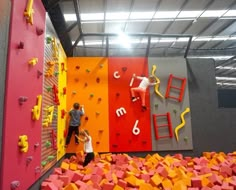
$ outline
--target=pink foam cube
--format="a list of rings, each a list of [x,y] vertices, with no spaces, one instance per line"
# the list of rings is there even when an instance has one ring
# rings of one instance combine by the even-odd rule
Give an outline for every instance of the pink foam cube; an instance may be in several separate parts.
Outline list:
[[[91,176],[90,180],[94,183],[98,183],[102,180],[102,176],[100,175],[95,174],[91,175]]]
[[[117,177],[117,178],[122,179],[124,178],[125,174],[125,172],[120,170],[117,170],[115,173]]]
[[[57,174],[52,174],[50,175],[49,176],[50,181],[51,180],[55,180],[59,178]]]
[[[62,173],[62,169],[60,168],[54,168],[53,173],[56,174],[61,175]]]
[[[68,176],[64,175],[60,175],[59,178],[63,183],[63,185],[64,187],[70,183],[70,180]]]
[[[140,178],[141,176],[141,180],[142,178],[145,182],[149,182],[150,178],[150,175],[148,174],[141,174]]]
[[[165,167],[158,167],[156,171],[156,172],[165,178],[168,176],[168,172]]]
[[[201,188],[202,186],[201,178],[199,177],[194,177],[190,179],[192,180],[191,181],[192,187],[196,187]]]
[[[92,174],[87,174],[85,175],[84,175],[82,180],[85,182],[89,181],[91,178]]]
[[[82,181],[80,180],[79,180],[75,182],[76,186],[81,190],[81,189],[84,190],[86,189],[88,185]]]
[[[79,172],[75,172],[71,180],[73,182],[75,182],[79,180],[83,180],[82,179],[84,175],[85,174],[83,174]]]
[[[117,185],[118,185],[123,188],[126,188],[127,184],[127,182],[122,179],[119,179],[117,183]]]

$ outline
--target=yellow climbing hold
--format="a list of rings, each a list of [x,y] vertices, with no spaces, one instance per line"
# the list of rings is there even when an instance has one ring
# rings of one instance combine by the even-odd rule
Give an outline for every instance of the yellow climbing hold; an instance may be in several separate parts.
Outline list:
[[[178,133],[179,129],[182,129],[180,128],[184,127],[185,123],[184,115],[189,112],[190,112],[190,108],[188,107],[187,107],[184,112],[181,113],[181,119],[182,123],[175,128],[175,132],[176,140],[179,141]]]
[[[156,66],[157,65],[153,65],[152,68],[152,76],[154,76],[156,80],[157,84],[155,86],[155,90],[156,94],[160,96],[161,98],[165,98],[164,97],[159,91],[159,88],[160,82],[159,78],[155,76]]]

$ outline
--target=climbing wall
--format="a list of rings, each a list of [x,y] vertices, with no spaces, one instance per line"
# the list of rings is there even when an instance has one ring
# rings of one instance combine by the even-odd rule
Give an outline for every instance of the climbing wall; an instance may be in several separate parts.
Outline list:
[[[152,151],[159,150],[189,150],[193,149],[192,137],[191,114],[189,98],[189,95],[186,60],[182,58],[149,58],[148,61],[149,73],[152,73],[159,79],[160,83],[158,89],[159,92],[163,97],[156,93],[154,88],[150,94],[151,109],[152,141]]]
[[[40,147],[41,141],[41,100],[43,81],[42,75],[43,71],[44,53],[45,21],[45,10],[41,2],[42,1],[34,1],[31,8],[28,3],[31,1],[24,0],[22,1],[12,0],[11,26],[10,27],[7,69],[5,102],[3,131],[2,148],[2,159],[1,178],[0,189],[8,190],[9,189],[16,189],[19,185],[19,189],[26,189],[40,177],[41,163],[40,165],[41,151]],[[24,16],[24,10],[27,13],[31,13],[32,8],[34,9],[33,17],[28,17]]]
[[[148,66],[146,58],[108,58],[109,68],[108,73],[109,79],[108,87],[109,91],[109,114],[110,144],[110,152],[147,151],[151,150],[151,138],[150,115],[150,111],[149,90],[147,90],[146,97],[146,102],[147,110],[142,112],[141,107],[141,100],[139,99],[133,103],[131,100],[130,88],[138,86],[141,80],[135,79],[132,83],[132,76],[134,73],[138,76],[148,76]]]
[[[57,121],[57,160],[58,160],[64,156],[65,152],[64,143],[65,145],[65,132],[64,134],[66,127],[66,117],[67,93],[67,67],[66,69],[67,63],[67,58],[63,49],[60,44],[58,44],[59,46],[58,51],[59,49],[58,64],[58,74],[59,72],[58,79],[58,86],[60,105],[58,106]]]
[[[192,149],[191,114],[189,103],[189,99],[187,79],[187,69],[185,60],[180,58],[158,58],[117,58],[113,57],[108,59],[102,58],[91,58],[68,58],[68,87],[67,103],[68,101],[67,112],[72,108],[73,103],[77,101],[85,106],[86,114],[83,118],[81,127],[89,130],[93,136],[95,151],[102,152],[128,152],[168,150],[187,150]],[[135,95],[139,98],[135,101],[131,101],[130,87],[138,87],[140,80],[136,79],[132,79],[133,74],[140,76],[146,76],[153,75],[158,82],[156,85],[149,87],[146,93],[145,99],[147,110],[145,111],[141,109],[141,100],[138,94]],[[82,145],[74,146],[74,138],[72,138],[71,143],[67,151],[72,152],[78,151],[83,149]],[[103,63],[105,59],[106,64]]]
[[[45,44],[45,53],[43,79],[44,77],[43,90],[42,113],[42,137],[41,148],[42,152],[41,157],[41,163],[42,173],[48,170],[52,165],[56,163],[57,159],[57,120],[58,107],[60,104],[58,93],[58,79],[59,71],[58,50],[58,46],[57,39],[48,29],[46,33]]]
[[[85,115],[81,119],[81,124],[80,128],[88,130],[93,138],[93,147],[96,152],[109,152],[109,128],[108,121],[109,117],[108,102],[108,67],[107,58],[101,58],[103,57],[95,58],[88,57],[86,58],[68,58],[67,71],[67,112],[68,113],[75,102],[77,102],[84,106],[85,111]],[[76,152],[83,149],[83,144],[75,145],[74,136],[73,134],[71,140],[66,152]],[[67,128],[69,118],[68,114],[67,115]]]

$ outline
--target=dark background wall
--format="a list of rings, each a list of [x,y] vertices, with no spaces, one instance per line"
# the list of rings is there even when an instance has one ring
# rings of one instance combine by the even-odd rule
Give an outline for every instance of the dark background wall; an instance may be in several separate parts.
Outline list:
[[[236,132],[236,109],[232,108],[218,108],[218,100],[216,83],[215,76],[215,66],[213,60],[197,59],[189,59],[187,64],[188,70],[188,81],[190,93],[190,103],[192,118],[193,145],[194,146],[193,155],[201,155],[202,152],[207,151],[214,151],[218,152],[220,151],[227,152],[225,153],[235,151],[236,145],[236,140],[235,136]]]

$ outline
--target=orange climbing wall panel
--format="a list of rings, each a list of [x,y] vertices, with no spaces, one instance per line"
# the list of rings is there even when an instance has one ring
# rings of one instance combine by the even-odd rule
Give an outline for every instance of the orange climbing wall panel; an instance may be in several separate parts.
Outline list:
[[[94,151],[99,152],[109,152],[109,131],[108,118],[109,114],[108,109],[108,62],[107,58],[97,57],[79,57],[75,58],[68,58],[67,63],[67,112],[73,107],[73,102],[78,102],[82,105],[84,105],[85,110],[85,114],[82,118],[81,123],[81,128],[89,130],[90,133],[93,138],[93,143]],[[83,145],[75,145],[74,136],[72,136],[70,143],[67,149],[67,153],[72,153],[83,149]],[[67,127],[69,118],[67,113]],[[88,118],[88,120],[85,119]]]
[[[146,97],[146,102],[147,110],[143,112],[141,109],[141,103],[140,99],[134,102],[131,101],[130,88],[130,83],[133,73],[140,76],[143,75],[148,76],[148,66],[146,58],[109,58],[108,61],[109,64],[108,69],[108,73],[109,81],[108,85],[109,93],[109,117],[110,139],[110,152],[119,152],[146,151],[150,151],[152,146],[151,142],[150,105],[149,91],[147,88]],[[133,134],[133,128],[136,122],[137,123],[136,127],[141,131],[138,135]],[[132,86],[134,87],[139,86],[140,80],[135,79]],[[122,111],[117,115],[116,110],[122,108],[126,113]]]

